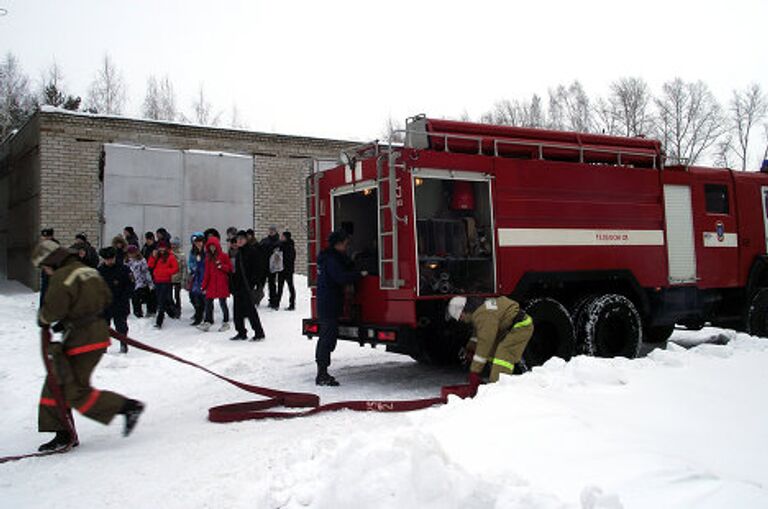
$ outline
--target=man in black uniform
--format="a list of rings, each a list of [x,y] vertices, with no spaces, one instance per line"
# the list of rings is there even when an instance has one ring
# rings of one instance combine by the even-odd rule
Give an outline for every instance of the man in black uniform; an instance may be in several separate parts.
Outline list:
[[[280,246],[280,239],[276,226],[270,226],[268,236],[262,239],[260,243],[261,248],[269,266],[272,257],[276,250],[279,250]],[[269,307],[273,309],[278,309],[279,305],[277,302],[277,272],[274,272],[270,269],[267,276],[268,280],[269,294]]]
[[[331,233],[329,237],[328,247],[318,256],[317,306],[320,329],[316,352],[317,373],[316,380],[316,385],[327,386],[338,386],[339,382],[327,372],[331,362],[331,354],[335,349],[338,337],[338,321],[343,311],[345,286],[353,284],[362,277],[366,276],[367,272],[355,272],[351,259],[346,254],[349,244],[349,235],[343,230],[338,230]]]
[[[247,241],[247,235],[245,231],[239,231],[236,235],[237,248],[234,255],[233,264],[234,269],[231,278],[231,287],[234,303],[234,321],[237,334],[230,339],[235,340],[242,340],[247,339],[247,331],[245,327],[245,319],[248,319],[254,332],[253,341],[263,340],[265,336],[256,307],[257,301],[256,288],[262,287],[266,278],[266,272],[262,257],[258,251],[258,247],[249,245]]]

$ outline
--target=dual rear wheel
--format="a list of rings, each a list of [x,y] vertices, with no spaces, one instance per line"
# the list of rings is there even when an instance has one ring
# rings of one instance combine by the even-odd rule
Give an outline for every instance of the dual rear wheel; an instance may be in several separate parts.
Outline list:
[[[622,295],[616,294],[589,295],[578,300],[571,312],[557,300],[550,298],[540,298],[530,301],[526,307],[526,312],[534,319],[534,334],[529,343],[524,354],[524,359],[529,366],[539,365],[554,356],[569,360],[574,354],[583,354],[601,357],[612,357],[619,356],[634,358],[639,354],[643,341],[643,329],[641,317],[632,301]]]

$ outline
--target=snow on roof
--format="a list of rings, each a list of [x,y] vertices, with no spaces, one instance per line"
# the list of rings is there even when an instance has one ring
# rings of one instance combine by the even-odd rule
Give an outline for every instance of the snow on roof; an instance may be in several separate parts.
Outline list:
[[[295,135],[291,134],[257,131],[249,129],[225,126],[216,126],[200,124],[189,122],[149,119],[137,116],[93,113],[82,111],[73,111],[49,105],[42,105],[39,112],[53,114],[62,114],[83,117],[107,119],[132,121],[167,125],[172,126],[245,133],[269,136],[274,136],[292,138],[299,138],[328,141],[333,141],[341,143],[356,143],[360,140],[343,140],[311,135]]]

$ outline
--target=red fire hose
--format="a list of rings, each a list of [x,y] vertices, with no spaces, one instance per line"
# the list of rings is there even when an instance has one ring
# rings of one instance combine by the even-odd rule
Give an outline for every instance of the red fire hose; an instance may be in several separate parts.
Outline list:
[[[307,416],[323,412],[342,410],[377,412],[404,412],[418,410],[446,403],[450,394],[461,398],[474,397],[475,391],[471,385],[443,386],[439,397],[410,400],[387,400],[345,401],[322,404],[317,394],[283,391],[247,384],[222,375],[198,364],[136,340],[110,329],[110,336],[135,348],[166,357],[201,370],[247,392],[263,396],[267,399],[221,405],[210,408],[208,414],[208,420],[219,423],[274,418],[291,418]],[[77,442],[75,427],[57,380],[48,352],[50,340],[50,331],[45,327],[42,332],[42,343],[43,355],[51,390],[57,403],[62,419],[66,422],[73,440],[66,448],[55,451],[5,457],[0,458],[0,463],[33,457],[45,456],[69,451]],[[304,409],[297,411],[288,409]]]

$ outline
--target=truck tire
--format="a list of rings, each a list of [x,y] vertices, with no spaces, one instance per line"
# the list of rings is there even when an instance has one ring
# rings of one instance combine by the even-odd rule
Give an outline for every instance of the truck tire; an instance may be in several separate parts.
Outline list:
[[[534,333],[526,348],[523,357],[527,366],[531,367],[540,365],[553,357],[559,357],[568,360],[573,356],[575,345],[575,333],[574,326],[571,316],[563,305],[555,299],[549,298],[538,298],[529,302],[525,307],[526,313],[532,317],[534,324]]]
[[[585,338],[585,334],[583,333],[585,320],[585,309],[596,299],[601,295],[594,294],[585,294],[577,299],[572,307],[571,312],[575,328],[575,353],[592,356],[594,355],[593,347],[593,343]]]
[[[577,325],[578,335],[585,353],[601,357],[612,357],[621,356],[629,358],[634,358],[638,356],[642,344],[643,332],[642,321],[633,303],[626,297],[616,294],[607,294],[594,297],[582,308]]]
[[[750,302],[747,314],[747,333],[754,336],[764,337],[768,337],[768,288],[762,288],[755,293]]]

